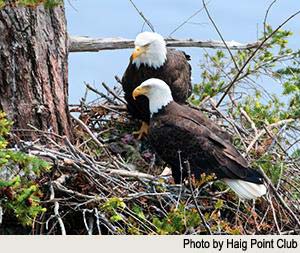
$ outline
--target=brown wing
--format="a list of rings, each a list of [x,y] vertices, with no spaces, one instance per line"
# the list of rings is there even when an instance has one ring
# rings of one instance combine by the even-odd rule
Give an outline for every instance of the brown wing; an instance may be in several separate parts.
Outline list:
[[[136,101],[132,97],[132,93],[134,89],[138,86],[144,81],[150,78],[158,78],[166,82],[170,87],[174,100],[179,103],[184,103],[191,94],[192,89],[191,80],[191,67],[188,62],[189,58],[184,52],[172,49],[168,49],[167,54],[167,60],[163,66],[157,69],[151,68],[142,64],[138,69],[136,66],[130,62],[122,78],[122,86],[125,94],[124,96],[126,101],[127,101],[129,113],[135,118],[140,119],[147,122],[150,116],[149,109],[149,103],[147,98],[143,96],[138,97]]]
[[[182,51],[172,49],[168,49],[168,56],[164,72],[164,75],[166,80],[162,79],[170,86],[175,103],[176,102],[181,104],[186,102],[187,98],[191,95],[192,91],[191,76],[191,67],[189,63],[190,57]]]
[[[175,107],[177,108],[170,108],[170,109],[175,111],[176,110],[178,115],[182,117],[188,117],[190,121],[191,120],[200,125],[204,125],[205,126],[220,137],[230,142],[232,141],[232,136],[222,129],[213,121],[206,117],[201,111],[191,108],[187,105],[181,106],[175,104],[171,106]]]
[[[176,110],[171,113],[166,110],[162,115],[158,115],[153,121],[150,128],[150,141],[161,157],[174,168],[173,174],[175,179],[180,175],[178,164],[178,152],[180,149],[182,161],[188,160],[195,175],[199,175],[204,172],[207,173],[215,173],[218,178],[224,178],[241,179],[256,183],[261,183],[261,175],[256,171],[249,168],[247,161],[243,158],[232,144],[218,136],[218,132],[211,129],[204,125],[197,122],[189,115],[182,116]]]

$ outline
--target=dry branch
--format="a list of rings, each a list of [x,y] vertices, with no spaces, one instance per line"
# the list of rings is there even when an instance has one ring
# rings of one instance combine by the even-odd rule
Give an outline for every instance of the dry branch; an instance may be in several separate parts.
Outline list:
[[[142,178],[148,179],[151,180],[155,180],[156,177],[148,174],[135,171],[131,171],[111,169],[110,171],[109,169],[109,173],[112,175],[118,175],[127,177]]]
[[[54,217],[56,217],[58,221],[61,231],[61,232],[62,235],[66,235],[66,231],[65,226],[60,214],[59,213],[59,205],[58,201],[54,201]],[[51,194],[50,196],[50,200],[52,200],[56,197],[55,196],[53,185],[50,185],[50,190]],[[53,217],[52,215],[51,217]]]
[[[262,129],[254,138],[249,145],[246,150],[247,154],[259,139],[260,137],[266,133],[266,130],[264,129]],[[293,119],[287,119],[285,120],[279,121],[269,125],[267,127],[268,130],[273,128],[276,127],[277,127],[283,124],[287,124],[292,122],[295,120]]]
[[[81,36],[69,36],[69,52],[96,52],[104,50],[108,50],[123,49],[134,48],[134,39],[118,38],[93,38]],[[181,39],[166,39],[167,45],[169,47],[188,47],[211,48],[216,48],[223,49],[226,47],[222,41],[208,40]],[[260,42],[258,41],[256,42],[243,44],[235,41],[227,41],[226,44],[231,50],[239,50],[255,48],[259,46]]]
[[[52,193],[49,200],[49,193],[43,201],[48,211],[35,221],[41,226],[34,225],[33,234],[45,234],[45,228],[48,234],[121,234],[132,233],[128,228],[135,228],[141,234],[156,234],[161,232],[152,218],[156,217],[163,223],[175,214],[181,214],[184,205],[184,213],[191,214],[196,217],[198,212],[200,218],[196,225],[184,227],[181,232],[185,234],[230,234],[238,229],[241,234],[294,234],[299,233],[299,200],[287,196],[287,183],[296,184],[299,173],[289,156],[283,153],[289,166],[281,173],[282,181],[277,190],[265,173],[265,176],[271,191],[269,202],[262,198],[255,203],[255,218],[250,212],[248,201],[239,204],[243,207],[239,209],[236,196],[227,190],[219,189],[216,184],[206,184],[205,187],[194,183],[189,168],[189,184],[174,185],[171,178],[162,176],[161,171],[165,168],[165,164],[158,160],[152,150],[147,147],[147,141],[138,142],[128,133],[135,128],[135,124],[130,122],[124,111],[124,105],[117,89],[113,89],[104,97],[100,93],[98,99],[83,106],[75,105],[79,117],[73,117],[74,129],[76,129],[77,142],[72,144],[67,138],[50,135],[46,132],[33,129],[39,133],[41,140],[33,143],[22,141],[22,150],[32,155],[39,156],[48,161],[53,168],[51,174],[42,177],[40,181],[46,191]],[[242,113],[239,109],[236,117],[230,112],[225,112],[218,109],[212,99],[208,98],[201,106],[212,119],[223,125],[228,132],[236,132],[239,137],[245,144],[240,150],[245,155],[247,147],[251,147],[270,131],[277,127],[288,124],[287,130],[297,123],[291,119],[277,122],[264,127],[260,125],[255,126],[257,131],[250,126],[248,121],[243,120]],[[285,139],[278,138],[277,144],[282,146]],[[112,212],[113,203],[122,204]],[[299,192],[288,187],[290,195]],[[250,153],[248,159],[258,159]],[[63,138],[65,146],[60,145]],[[228,221],[222,217],[231,217]],[[97,110],[103,107],[107,110]],[[239,227],[234,221],[239,221]],[[87,92],[94,92],[88,88]],[[122,220],[115,221],[115,217]],[[45,144],[44,139],[49,140]],[[273,152],[277,150],[275,145]]]

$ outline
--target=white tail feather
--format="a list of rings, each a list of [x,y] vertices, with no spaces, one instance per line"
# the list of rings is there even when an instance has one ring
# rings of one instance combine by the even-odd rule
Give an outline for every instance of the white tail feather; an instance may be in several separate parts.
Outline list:
[[[267,189],[265,185],[263,184],[257,184],[241,180],[237,179],[224,179],[224,180],[235,193],[242,199],[255,199],[264,195],[265,194],[266,194]]]

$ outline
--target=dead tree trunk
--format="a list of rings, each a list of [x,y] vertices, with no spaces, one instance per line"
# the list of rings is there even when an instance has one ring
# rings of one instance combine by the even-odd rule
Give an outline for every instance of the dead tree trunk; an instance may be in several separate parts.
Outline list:
[[[36,8],[18,7],[19,8],[6,7],[0,10],[0,109],[6,112],[9,118],[13,120],[15,129],[29,129],[29,124],[41,130],[51,132],[71,138],[71,133],[70,120],[67,101],[68,97],[68,65],[67,61],[68,53],[66,24],[64,10],[63,6],[50,9],[45,9],[42,5]],[[26,136],[30,139],[34,139],[38,136],[33,132],[26,132]]]

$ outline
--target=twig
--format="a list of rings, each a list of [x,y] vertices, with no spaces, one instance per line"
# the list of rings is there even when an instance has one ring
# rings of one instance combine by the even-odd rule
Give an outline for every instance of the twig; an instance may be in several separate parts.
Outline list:
[[[237,103],[232,97],[230,94],[229,96],[233,104],[236,108],[240,110],[241,113],[246,119],[250,124],[250,125],[253,130],[255,135],[257,135],[258,131],[256,126],[254,122],[250,117],[246,111],[241,107],[239,108],[238,104]]]
[[[283,206],[286,211],[291,215],[294,220],[298,225],[300,228],[300,221],[297,216],[290,208],[283,199],[277,191],[270,179],[268,177],[265,173],[263,169],[260,166],[258,167],[268,185],[272,190],[275,195],[279,201]]]
[[[253,139],[247,148],[246,151],[248,153],[261,136],[265,134],[266,132],[265,128],[264,130],[263,128]],[[280,125],[290,123],[294,121],[294,119],[285,119],[287,120],[282,120],[272,124],[268,125],[267,128],[268,130],[275,127],[280,126]]]
[[[209,226],[206,221],[204,216],[201,210],[198,205],[193,188],[192,184],[191,173],[190,165],[188,161],[184,161],[184,163],[186,166],[188,172],[188,176],[189,184],[192,195],[193,200],[196,207],[198,213],[206,230],[209,235],[212,235],[212,232]]]
[[[118,100],[124,104],[126,105],[127,103],[124,99],[119,96],[112,90],[103,82],[102,81],[102,86],[112,95]]]
[[[112,175],[116,175],[128,177],[141,178],[142,180],[142,178],[151,180],[151,181],[156,179],[157,178],[151,175],[139,172],[133,171],[121,170],[109,169],[108,172]]]
[[[62,235],[66,235],[66,232],[64,224],[62,219],[59,213],[59,205],[58,201],[54,201],[54,215],[57,219],[60,226],[61,232]],[[50,191],[51,195],[50,196],[50,200],[53,200],[55,197],[54,189],[52,183],[50,186]]]
[[[267,11],[266,11],[263,23],[264,29],[264,35],[266,35],[266,30],[267,20],[269,12],[272,7],[277,1],[278,0],[273,0],[272,2],[267,9]]]
[[[203,0],[202,0],[203,6],[207,15],[209,19],[213,25],[218,34],[225,46],[230,55],[233,62],[238,72],[239,70],[239,68],[231,51],[227,44],[218,28],[210,14],[206,5],[205,1]]]
[[[178,196],[176,204],[176,209],[178,208],[182,193],[183,181],[183,168],[181,156],[181,152],[180,150],[176,151],[178,152],[179,165],[180,171],[180,187]]]
[[[2,224],[3,218],[3,209],[1,205],[0,206],[0,226]]]
[[[203,6],[202,8],[198,10],[189,17],[183,22],[173,30],[172,30],[168,36],[170,38],[171,38],[171,34],[172,35],[182,27],[186,24],[187,24],[189,20],[190,20],[201,12],[203,12],[201,11],[205,8]],[[207,1],[207,5],[208,4],[212,1],[210,0],[211,1]]]
[[[216,107],[215,101],[211,98],[209,98],[210,103],[214,110],[225,120],[230,124],[233,126],[236,131],[236,132],[240,137],[242,141],[242,137],[240,135],[239,131],[244,134],[246,135],[250,134],[248,132],[235,122],[231,119],[229,118]]]
[[[85,199],[89,199],[94,201],[97,202],[98,202],[103,199],[98,196],[95,196],[83,194],[72,190],[68,189],[58,182],[56,181],[53,182],[53,187],[57,189],[62,192],[78,197]]]
[[[264,38],[260,44],[252,53],[245,62],[233,79],[230,83],[228,87],[217,104],[217,108],[219,106],[228,93],[232,87],[243,71],[251,60],[255,55],[263,46],[267,41],[269,39],[283,26],[290,20],[300,13],[300,11],[297,11],[297,12],[293,14],[289,17],[274,30],[271,34]]]
[[[126,199],[131,199],[150,196],[163,196],[170,195],[170,192],[153,193],[142,192],[137,192],[139,193],[129,194],[128,195]]]
[[[103,93],[94,88],[90,85],[89,84],[85,84],[87,89],[92,91],[97,94],[101,97],[102,97],[108,100],[110,103],[115,104],[116,104],[112,99]]]
[[[269,128],[267,128],[264,126],[263,126],[267,134],[272,138],[273,138],[274,143],[278,145],[278,146],[282,151],[288,158],[292,159],[290,156],[278,141],[277,138],[274,138],[268,129]],[[300,169],[300,166],[298,164],[294,163],[295,167],[299,169]]]
[[[100,213],[97,208],[94,208],[94,209],[96,220],[97,225],[99,233],[100,231],[100,229],[99,224],[101,219],[102,223],[108,230],[109,231],[113,234],[119,234],[116,227],[111,224],[105,216],[105,215]]]
[[[91,210],[87,209],[83,209],[82,213],[83,215],[84,224],[86,229],[88,233],[88,235],[92,235],[93,233],[93,217],[89,217],[89,222],[87,222],[86,217],[86,212],[91,213],[95,212],[94,211],[93,209]]]
[[[101,143],[97,137],[93,134],[86,124],[79,119],[72,115],[71,114],[71,118],[79,124],[90,136],[97,144],[98,145],[100,146],[98,147],[105,148],[105,145]]]
[[[266,197],[271,207],[272,212],[276,228],[277,228],[278,234],[282,235],[281,234],[281,231],[279,227],[276,214],[272,201],[271,197],[268,193]]]
[[[115,79],[117,82],[118,83],[122,85],[122,81],[121,80],[117,75],[113,76],[115,77]]]
[[[140,11],[132,0],[129,0],[133,6],[142,18],[152,31],[153,32],[155,32],[154,28],[150,21],[146,18],[142,12]]]
[[[68,4],[72,7],[74,11],[78,12],[78,9],[76,8],[75,7],[70,0],[68,0]]]

